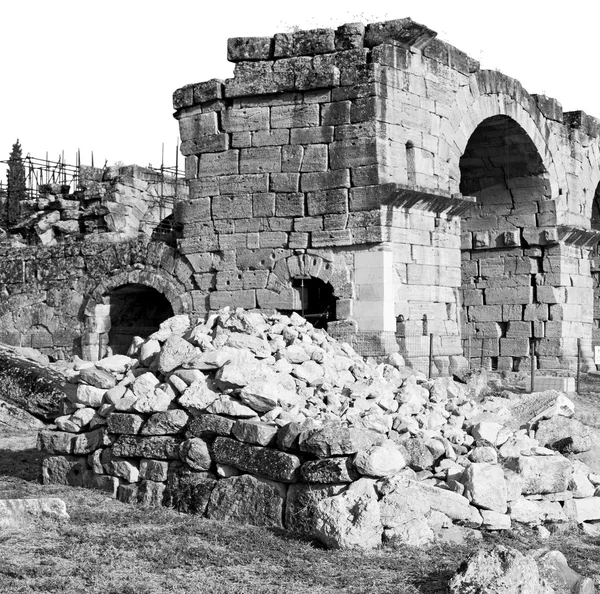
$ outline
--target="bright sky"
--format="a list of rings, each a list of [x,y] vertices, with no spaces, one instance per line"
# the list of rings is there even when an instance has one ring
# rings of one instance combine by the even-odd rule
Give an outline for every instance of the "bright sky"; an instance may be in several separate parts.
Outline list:
[[[2,83],[0,87],[0,160],[7,159],[13,143],[19,137],[25,154],[56,160],[63,150],[66,163],[74,163],[77,150],[81,151],[82,163],[89,164],[93,150],[95,166],[118,162],[160,165],[162,143],[165,148],[165,165],[174,165],[179,128],[172,116],[172,92],[181,86],[210,79],[231,77],[234,66],[226,61],[226,38],[240,36],[268,36],[294,28],[336,27],[347,22],[373,22],[409,17],[437,31],[439,37],[481,61],[483,68],[497,69],[519,80],[530,93],[542,93],[557,98],[566,110],[583,110],[600,118],[600,78],[595,67],[598,55],[597,24],[600,14],[600,3],[586,0],[557,3],[546,0],[505,0],[493,3],[482,0],[418,0],[413,2],[348,0],[339,3],[320,0],[285,1],[235,0],[105,0],[96,3],[89,0],[0,0],[0,47]]]

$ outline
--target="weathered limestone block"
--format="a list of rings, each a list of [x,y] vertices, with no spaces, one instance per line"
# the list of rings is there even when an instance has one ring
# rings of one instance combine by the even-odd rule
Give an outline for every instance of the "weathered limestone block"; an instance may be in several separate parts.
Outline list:
[[[401,451],[390,447],[372,446],[367,449],[359,451],[354,458],[354,465],[357,471],[363,475],[375,477],[385,477],[392,476],[397,473],[406,466],[406,461]]]
[[[296,482],[297,470],[300,466],[300,460],[294,455],[269,448],[249,445],[224,437],[217,437],[213,445],[213,449],[215,460],[220,463],[230,465],[244,471],[263,476],[269,479],[281,482]]]
[[[78,455],[89,454],[100,448],[111,444],[111,440],[108,436],[106,430],[103,428],[98,428],[86,433],[82,433],[77,435],[73,442],[73,454]]]
[[[565,501],[563,509],[568,518],[578,523],[589,521],[595,521],[600,520],[600,497],[591,497],[589,498],[573,499]]]
[[[158,482],[163,482],[167,480],[169,463],[165,461],[154,460],[150,459],[141,459],[139,463],[139,475],[141,479],[146,479]]]
[[[249,475],[242,475],[237,477],[226,478],[218,481],[211,493],[206,515],[210,519],[262,526],[283,528],[283,510],[286,494],[286,486]]]
[[[503,514],[507,511],[507,489],[503,471],[501,467],[497,465],[486,463],[474,463],[467,467],[463,479],[467,496],[475,506],[494,511]]]
[[[343,457],[337,457],[305,462],[301,467],[299,472],[300,480],[307,483],[335,484],[352,482],[359,478],[359,474],[355,469],[352,462],[352,457]]]
[[[523,480],[522,487],[522,495],[536,494],[559,493],[568,490],[569,480],[573,471],[572,463],[567,459],[561,456],[522,456],[522,457],[510,460],[506,466],[519,474]]]
[[[42,465],[42,480],[43,484],[58,484],[74,486],[82,486],[83,480],[83,474],[88,468],[87,457],[67,456],[49,456],[44,458]]]
[[[169,337],[165,342],[158,357],[158,367],[161,373],[165,374],[171,371],[185,363],[194,357],[198,352],[196,348],[186,340],[178,336],[174,335]],[[135,383],[134,385],[134,393],[135,391]]]
[[[113,412],[107,418],[107,425],[109,433],[124,434],[133,435],[138,434],[144,422],[144,417],[140,415],[131,413]]]
[[[79,378],[81,382],[100,389],[106,390],[116,386],[116,380],[111,373],[95,367],[89,367],[79,370]]]
[[[155,507],[159,507],[163,504],[166,487],[164,483],[145,479],[139,482],[137,491],[138,503],[145,506]]]
[[[367,450],[370,446],[380,444],[383,440],[382,435],[370,430],[352,428],[334,424],[330,424],[323,427],[304,432],[300,435],[299,442],[300,450],[306,452],[314,454],[321,458],[329,458],[332,456],[354,454],[362,450]]]
[[[77,438],[77,434],[68,433],[60,431],[45,430],[38,433],[37,444],[37,449],[52,454],[72,454],[75,439]]]
[[[64,501],[58,498],[42,498],[40,499],[4,499],[0,500],[0,527],[5,528],[11,526],[17,526],[30,521],[32,517],[47,517],[60,520],[68,520],[69,516],[66,510],[66,505]]]
[[[195,437],[182,442],[179,448],[179,453],[181,460],[187,464],[191,468],[196,471],[208,471],[212,462],[209,450],[208,445],[203,439]]]
[[[585,452],[590,450],[592,446],[592,440],[589,431],[584,424],[575,419],[562,416],[556,416],[546,420],[540,421],[535,435],[540,445],[557,450],[564,454],[573,453]]]
[[[89,407],[98,408],[102,403],[103,397],[106,392],[106,389],[99,388],[85,384],[78,384],[76,395],[68,395],[73,403],[78,404],[82,404]]]
[[[426,517],[431,511],[431,507],[426,498],[414,496],[418,493],[410,493],[410,488],[393,491],[385,495],[380,502],[380,513],[386,539],[393,538],[412,546],[419,546],[432,541],[434,537],[434,533],[427,523]]]
[[[111,453],[109,448],[103,450],[100,457],[101,464],[105,473],[109,475],[119,477],[130,483],[138,482],[139,478],[139,464],[136,460],[119,458],[115,457]]]
[[[237,420],[234,424],[231,433],[239,440],[246,443],[263,446],[271,445],[276,441],[278,429],[277,425],[271,425],[262,421],[242,420]]]
[[[185,513],[191,513],[205,515],[207,508],[211,494],[216,484],[216,478],[213,474],[206,472],[195,472],[190,470],[179,464],[173,464],[169,471],[168,478],[164,495],[164,505],[175,508],[178,511]]]
[[[230,436],[235,421],[215,414],[202,414],[191,420],[185,437],[192,437],[211,438],[219,435],[224,436]]]
[[[315,511],[314,535],[329,548],[354,548],[371,549],[381,545],[383,529],[381,522],[379,505],[376,496],[355,491],[347,491],[342,494],[319,501]]]
[[[342,492],[346,487],[345,485],[327,484],[328,485],[316,484],[307,485],[299,483],[289,485],[286,499],[284,525],[287,530],[296,533],[315,536],[316,511],[318,503],[323,499],[336,496]]]
[[[146,437],[121,435],[112,446],[112,453],[118,457],[132,457],[149,458],[161,460],[174,460],[179,459],[179,446],[182,440],[174,437],[160,436]]]
[[[184,411],[180,409],[174,409],[155,413],[146,421],[140,432],[141,435],[168,435],[180,433],[185,427],[189,419],[189,415]]]
[[[527,592],[531,594],[549,594],[548,588],[540,582],[540,575],[537,563],[532,557],[526,556],[516,550],[505,547],[497,544],[492,550],[481,549],[474,553],[450,581],[449,590],[451,594],[467,594],[467,592]]]
[[[82,485],[84,488],[100,490],[107,493],[111,497],[116,498],[119,485],[119,479],[113,476],[101,475],[96,474],[90,470],[84,472]]]
[[[566,522],[567,518],[560,503],[542,500],[536,501],[521,497],[509,503],[509,514],[512,520],[525,524],[532,525],[539,525],[548,522]]]
[[[221,111],[221,117],[223,129],[227,132],[239,132],[269,129],[269,108],[265,107],[257,107],[255,108],[234,108]]]

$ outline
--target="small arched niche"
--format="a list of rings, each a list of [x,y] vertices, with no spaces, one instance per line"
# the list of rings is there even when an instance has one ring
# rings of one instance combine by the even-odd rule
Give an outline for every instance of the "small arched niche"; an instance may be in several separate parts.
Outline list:
[[[325,282],[319,278],[310,276],[299,276],[291,279],[292,288],[297,290],[299,306],[295,311],[307,319],[316,328],[321,328],[326,329],[328,323],[336,320],[336,303],[337,299],[334,294],[334,287],[329,283]]]
[[[110,328],[108,332],[108,346],[114,354],[126,354],[134,336],[147,337],[158,329],[161,323],[174,315],[173,309],[170,303],[164,295],[155,289],[141,284],[127,284],[114,289],[106,296],[105,301],[109,308]]]

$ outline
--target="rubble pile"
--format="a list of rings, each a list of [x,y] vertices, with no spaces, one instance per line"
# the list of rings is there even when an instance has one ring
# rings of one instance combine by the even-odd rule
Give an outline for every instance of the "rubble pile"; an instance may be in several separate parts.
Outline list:
[[[573,404],[564,394],[552,391],[520,396],[508,392],[485,396],[487,378],[475,372],[466,383],[443,377],[430,380],[407,367],[397,353],[381,364],[366,363],[348,344],[339,343],[298,315],[264,314],[226,308],[193,326],[186,315],[172,317],[147,339],[135,339],[127,356],[117,354],[94,363],[77,360],[71,375],[77,386],[63,402],[54,429],[40,432],[39,447],[48,453],[43,463],[43,482],[97,488],[125,502],[170,506],[214,519],[277,527],[317,537],[329,547],[373,547],[390,538],[414,545],[479,535],[476,529],[509,529],[516,523],[538,526],[541,533],[559,523],[578,522],[588,533],[600,533],[600,477],[572,456],[592,447],[586,427],[572,418]]]

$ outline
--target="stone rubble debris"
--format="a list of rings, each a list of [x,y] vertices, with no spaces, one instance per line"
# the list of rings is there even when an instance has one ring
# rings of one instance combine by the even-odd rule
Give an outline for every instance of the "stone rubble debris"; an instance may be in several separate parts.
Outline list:
[[[298,315],[266,314],[227,308],[194,325],[185,314],[168,319],[148,340],[135,340],[127,356],[112,356],[69,373],[79,388],[64,399],[54,429],[40,431],[38,447],[48,453],[43,463],[43,482],[98,488],[125,502],[170,506],[211,518],[283,528],[321,539],[328,547],[373,547],[391,538],[413,545],[471,536],[481,529],[506,530],[520,523],[545,528],[576,521],[588,534],[600,530],[600,477],[570,455],[591,445],[589,434],[571,418],[573,406],[563,393],[552,391],[523,396],[486,394],[480,372],[465,383],[446,377],[427,379],[423,374],[398,365],[397,356],[378,364],[365,361],[347,344],[336,341]]]

